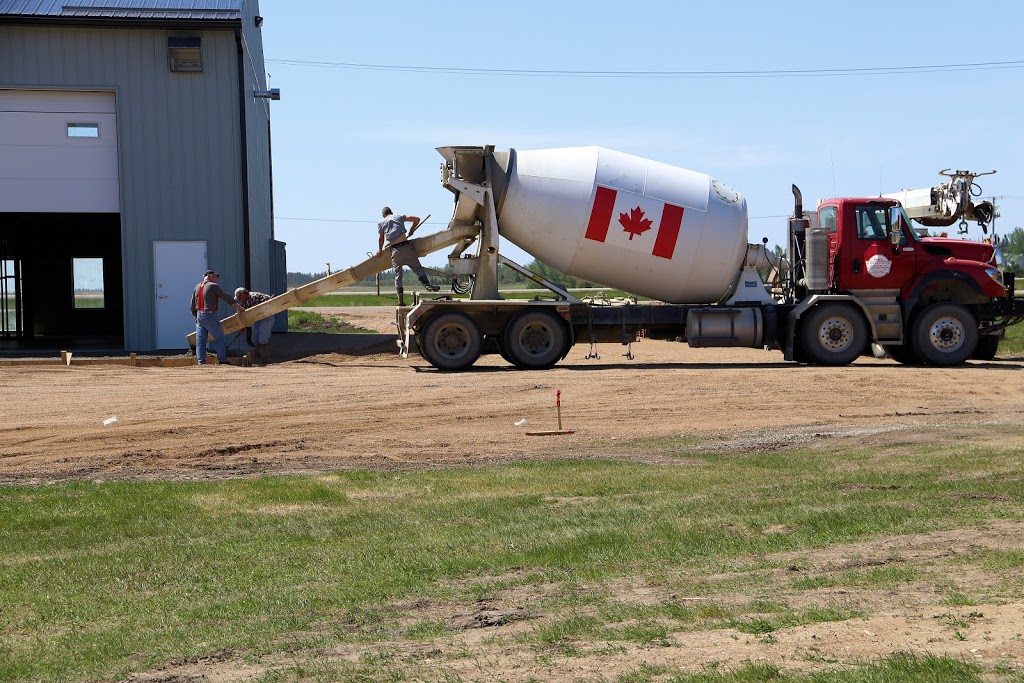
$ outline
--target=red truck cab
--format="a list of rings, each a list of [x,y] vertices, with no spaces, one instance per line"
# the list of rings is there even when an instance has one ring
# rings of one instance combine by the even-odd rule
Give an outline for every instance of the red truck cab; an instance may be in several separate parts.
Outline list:
[[[885,347],[896,360],[944,365],[959,363],[979,352],[991,358],[1005,325],[999,326],[998,302],[1009,295],[992,244],[941,237],[919,237],[898,201],[892,198],[833,198],[820,203],[817,210],[817,228],[827,232],[829,291],[852,296],[859,304],[872,328],[872,341]]]
[[[833,288],[844,291],[890,289],[899,290],[901,301],[909,301],[922,295],[921,285],[931,281],[949,279],[946,288],[958,283],[956,287],[971,290],[960,293],[962,297],[988,299],[1005,297],[1006,293],[1000,271],[994,262],[995,247],[986,243],[940,237],[919,237],[897,201],[877,198],[837,198],[822,202],[818,208],[818,225],[829,230],[830,280]]]

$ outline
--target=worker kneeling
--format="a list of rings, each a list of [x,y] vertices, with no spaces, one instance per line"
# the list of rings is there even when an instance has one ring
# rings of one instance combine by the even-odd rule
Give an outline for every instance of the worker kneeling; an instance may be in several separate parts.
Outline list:
[[[269,342],[271,337],[273,324],[273,316],[255,322],[251,329],[251,342],[255,347],[255,355],[265,361],[269,355]],[[234,298],[243,309],[247,309],[270,300],[272,296],[258,292],[251,292],[242,286],[234,291]]]

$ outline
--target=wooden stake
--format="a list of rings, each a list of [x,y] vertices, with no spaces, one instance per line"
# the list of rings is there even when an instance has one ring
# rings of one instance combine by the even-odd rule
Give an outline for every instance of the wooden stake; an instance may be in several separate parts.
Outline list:
[[[556,405],[558,429],[556,430],[549,430],[525,432],[526,435],[533,436],[560,435],[575,433],[573,429],[563,430],[562,427],[560,400],[561,389],[556,391]]]

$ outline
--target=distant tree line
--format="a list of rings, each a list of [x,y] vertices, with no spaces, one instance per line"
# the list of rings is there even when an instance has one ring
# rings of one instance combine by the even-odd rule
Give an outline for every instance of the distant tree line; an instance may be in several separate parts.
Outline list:
[[[998,239],[998,245],[1003,253],[1007,263],[1007,269],[1015,272],[1024,272],[1024,228],[1016,227]]]
[[[534,260],[525,267],[532,272],[564,288],[582,288],[600,286],[600,284],[565,275],[539,260]],[[527,288],[539,288],[537,284],[510,268],[499,268],[499,285],[516,285]],[[327,271],[310,273],[288,271],[287,276],[287,288],[296,288],[327,276]],[[447,265],[441,268],[427,268],[433,278],[450,277],[451,267]],[[394,278],[393,270],[389,269],[380,273],[381,284],[385,286],[393,286]],[[403,283],[414,287],[419,283],[416,277],[407,267],[403,273]],[[364,287],[373,287],[376,283],[375,276],[370,276],[355,284]],[[440,276],[432,273],[442,273]]]

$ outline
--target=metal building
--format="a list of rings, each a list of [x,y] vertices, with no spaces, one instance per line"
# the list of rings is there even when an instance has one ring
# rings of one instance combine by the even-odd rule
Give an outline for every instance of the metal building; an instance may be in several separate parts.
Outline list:
[[[270,93],[266,83],[257,0],[0,0],[0,352],[33,348],[106,348],[140,352],[186,348],[185,334],[195,329],[189,306],[192,289],[207,268],[217,269],[226,292],[240,286],[273,294],[285,291],[285,244],[274,240],[270,146]]]

